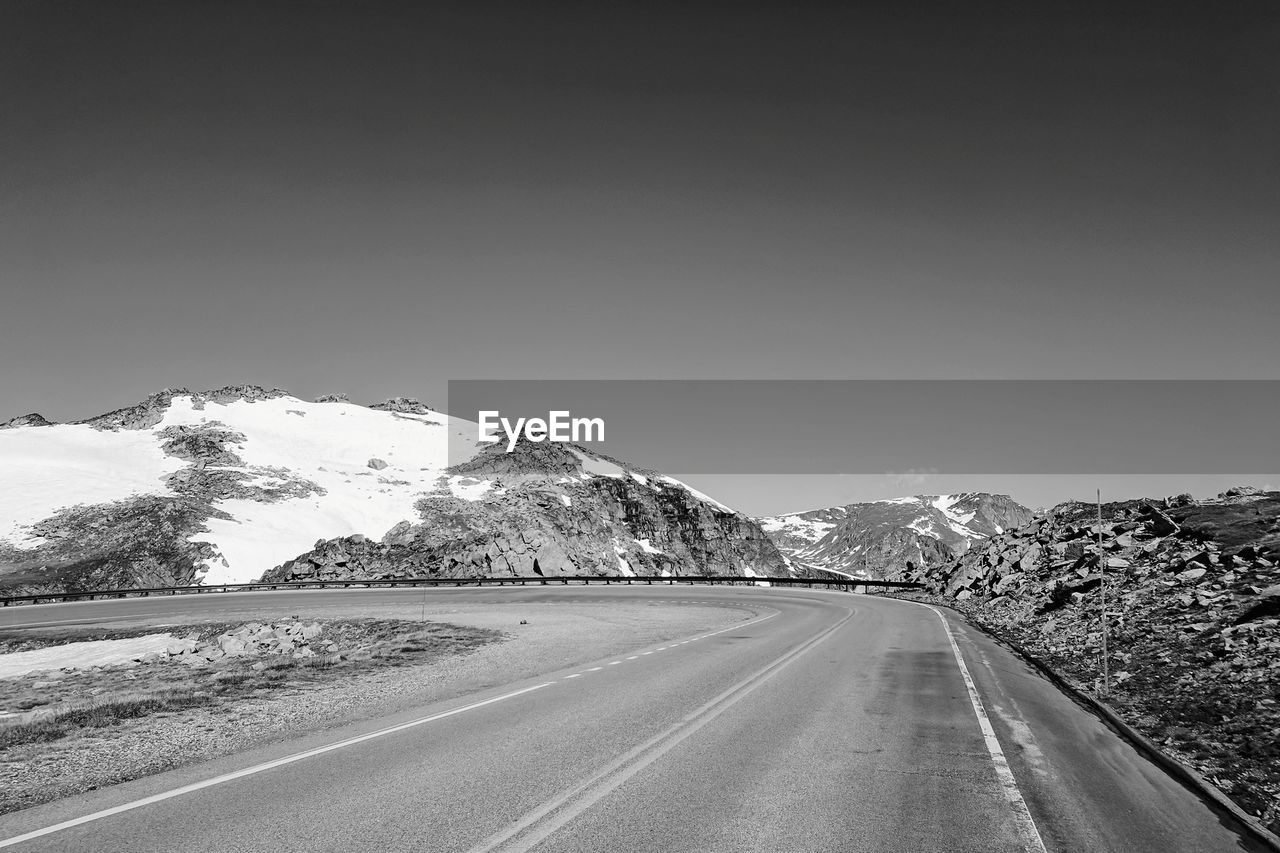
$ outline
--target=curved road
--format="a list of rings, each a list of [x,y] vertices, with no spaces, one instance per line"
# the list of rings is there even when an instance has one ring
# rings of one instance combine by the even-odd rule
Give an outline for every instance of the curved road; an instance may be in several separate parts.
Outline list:
[[[429,595],[460,602],[690,600],[743,604],[757,615],[728,629],[679,639],[394,716],[197,765],[0,817],[0,846],[36,851],[527,851],[734,851],[1072,851],[1252,851],[1211,809],[1153,765],[1014,656],[950,615],[908,602],[822,591],[678,586],[435,590]],[[0,610],[0,627],[86,623],[180,614],[206,616],[252,606],[277,612],[421,600],[418,589],[175,596]]]

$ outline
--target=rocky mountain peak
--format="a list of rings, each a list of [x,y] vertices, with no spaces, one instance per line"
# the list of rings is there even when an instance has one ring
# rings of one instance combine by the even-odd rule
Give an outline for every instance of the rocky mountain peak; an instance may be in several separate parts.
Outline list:
[[[74,423],[87,425],[100,430],[133,430],[150,429],[161,422],[173,399],[180,396],[190,396],[196,409],[203,408],[206,402],[226,403],[238,400],[254,401],[290,396],[284,389],[267,389],[260,386],[244,384],[196,392],[186,388],[168,388],[150,395],[141,402]]]
[[[54,425],[54,423],[48,420],[38,413],[28,413],[30,414],[21,415],[14,417],[0,425],[0,429],[9,429],[23,427],[41,427]]]

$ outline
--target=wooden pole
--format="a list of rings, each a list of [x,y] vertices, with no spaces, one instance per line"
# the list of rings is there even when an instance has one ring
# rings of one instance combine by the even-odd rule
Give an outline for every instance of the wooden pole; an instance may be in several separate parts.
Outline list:
[[[1108,628],[1107,617],[1107,585],[1106,568],[1103,555],[1102,508],[1099,489],[1097,493],[1098,534],[1097,541],[1098,564],[1100,576],[1101,622],[1102,687],[1102,695],[1106,696],[1109,692]]]

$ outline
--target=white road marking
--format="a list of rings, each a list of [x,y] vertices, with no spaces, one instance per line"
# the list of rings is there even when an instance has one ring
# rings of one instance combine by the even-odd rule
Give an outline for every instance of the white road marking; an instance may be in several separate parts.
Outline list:
[[[638,657],[638,655],[633,655],[635,656],[630,656],[625,659],[627,660],[636,660]]]
[[[929,605],[922,605],[933,611],[941,621],[977,718],[1000,785],[1013,812],[1014,823],[1027,853],[1048,853],[1014,777],[991,724],[981,699],[948,623],[940,611]]]
[[[603,667],[599,666],[595,667],[593,667],[586,670],[586,672],[594,672],[603,669]]]
[[[803,644],[786,653],[724,691],[662,732],[628,751],[581,783],[565,791],[529,812],[506,829],[473,846],[468,853],[490,853],[499,849],[507,853],[525,853],[585,811],[762,685],[795,659],[827,638],[852,618],[854,612],[850,609],[846,617]]]
[[[615,660],[608,663],[609,666],[615,665],[618,665],[623,661],[619,660]]]
[[[576,673],[569,675],[563,677],[566,679],[571,679],[581,677],[582,673]]]
[[[554,682],[545,682],[433,715],[347,739],[194,783],[29,832],[0,841],[0,848],[11,846],[77,826],[259,773],[299,761],[479,708],[550,686]]]

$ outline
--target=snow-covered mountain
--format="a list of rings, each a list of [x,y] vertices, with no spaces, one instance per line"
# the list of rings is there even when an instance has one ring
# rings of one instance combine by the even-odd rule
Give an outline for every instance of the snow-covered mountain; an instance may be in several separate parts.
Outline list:
[[[955,495],[923,495],[827,508],[759,519],[761,525],[781,551],[802,566],[825,569],[866,577],[881,577],[908,565],[915,567],[938,565],[967,550],[973,543],[1029,521],[1033,513],[1004,494],[966,493]]]
[[[52,424],[38,415],[23,415],[0,427],[0,590],[52,590],[252,581],[288,563],[292,576],[443,574],[469,576],[500,573],[589,574],[696,573],[776,575],[786,573],[785,560],[753,521],[674,480],[570,445],[520,445],[512,455],[495,445],[476,443],[477,426],[402,397],[365,407],[334,396],[311,402],[254,386],[237,386],[211,391],[165,390],[141,403],[78,423]],[[297,560],[330,542],[347,542],[368,552],[393,533],[378,561],[321,560],[309,574]],[[457,447],[475,448],[470,459],[458,464]]]

